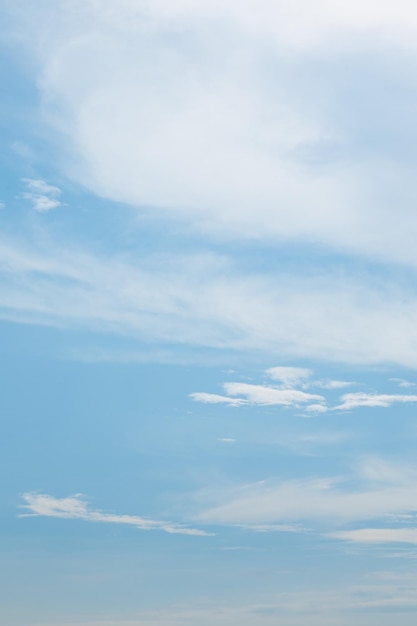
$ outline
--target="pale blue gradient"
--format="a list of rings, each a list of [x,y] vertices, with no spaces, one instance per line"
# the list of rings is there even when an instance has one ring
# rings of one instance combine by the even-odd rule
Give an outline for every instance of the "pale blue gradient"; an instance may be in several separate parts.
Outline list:
[[[280,32],[275,11],[284,4],[261,1],[269,20],[245,22],[248,3],[219,6],[201,1],[172,16],[163,2],[130,2],[19,2],[2,4],[0,75],[4,94],[0,107],[0,404],[1,529],[0,618],[8,626],[264,626],[371,626],[414,625],[417,608],[417,497],[415,492],[417,429],[417,327],[415,181],[416,26],[413,11],[407,25],[392,2],[378,21],[367,5],[350,15],[303,20],[282,14],[289,33]],[[272,377],[271,367],[304,368],[312,372],[292,381]]]

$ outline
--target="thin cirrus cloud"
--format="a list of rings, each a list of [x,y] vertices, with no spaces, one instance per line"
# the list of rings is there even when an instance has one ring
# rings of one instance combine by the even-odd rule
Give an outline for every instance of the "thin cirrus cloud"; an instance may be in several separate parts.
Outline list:
[[[411,388],[416,386],[416,383],[414,382],[409,381],[405,379],[399,378],[397,378],[393,377],[395,378],[390,378],[390,381],[397,383],[398,386],[404,388]]]
[[[333,529],[344,524],[392,516],[401,520],[404,514],[417,513],[417,503],[415,489],[416,469],[408,467],[396,467],[378,459],[368,459],[353,475],[282,481],[274,484],[271,480],[232,489],[216,490],[214,497],[218,504],[202,510],[192,517],[199,523],[222,526],[241,526],[256,532],[305,532],[306,525],[316,532],[324,532],[329,538],[366,543],[417,543],[417,530],[399,525],[395,528],[371,528],[351,530]],[[22,497],[24,502],[21,517],[46,517],[130,526],[142,530],[151,530],[191,536],[213,536],[209,532],[180,524],[145,518],[140,516],[112,514],[90,508],[84,498],[79,494],[64,498],[56,498],[47,494],[25,493]],[[356,476],[356,487],[352,488],[352,476]]]
[[[417,298],[411,289],[384,282],[384,289],[379,291],[374,279],[342,280],[337,275],[318,276],[316,281],[295,275],[276,273],[246,276],[230,258],[213,254],[170,256],[168,270],[166,257],[102,256],[70,243],[50,240],[44,232],[42,246],[4,238],[0,239],[0,315],[4,319],[70,328],[83,328],[174,345],[279,353],[287,358],[310,358],[349,363],[374,363],[389,362],[411,367],[417,367],[417,358],[414,345],[417,340],[417,329],[413,321],[417,315]],[[274,372],[277,386],[292,384],[302,375],[302,385],[316,384],[298,369]]]
[[[408,103],[415,95],[413,77],[416,52],[417,13],[409,2],[376,4],[373,0],[345,5],[323,1],[316,3],[278,1],[246,2],[219,3],[174,1],[150,3],[112,0],[108,2],[67,3],[61,8],[46,1],[48,32],[43,32],[42,8],[28,14],[28,53],[39,55],[39,85],[43,96],[44,118],[60,133],[65,151],[65,173],[102,196],[139,207],[152,207],[153,216],[185,219],[210,236],[312,241],[363,255],[417,265],[414,241],[416,196],[412,158],[411,116]],[[392,82],[403,85],[404,97],[393,100],[377,96],[390,90]],[[354,79],[343,89],[338,81],[348,58]],[[387,62],[393,51],[401,58],[401,75]],[[377,98],[375,107],[363,107],[363,97]],[[322,49],[332,50],[332,66],[327,61]],[[378,15],[378,29],[374,23],[375,11]],[[374,81],[368,88],[370,72]]]
[[[289,480],[270,480],[219,490],[210,496],[211,503],[216,502],[202,511],[195,517],[200,523],[224,525],[251,525],[300,524],[310,528],[314,528],[316,532],[339,533],[339,539],[347,539],[350,530],[340,529],[346,524],[360,524],[367,520],[380,520],[390,516],[399,516],[398,535],[404,529],[401,525],[401,514],[417,513],[417,496],[415,486],[417,474],[416,468],[407,466],[401,467],[377,458],[367,458],[347,475],[312,477]],[[396,540],[394,532],[391,539]]]
[[[141,530],[157,530],[166,532],[172,534],[177,534],[197,536],[210,536],[211,534],[199,529],[190,528],[180,525],[162,521],[149,519],[133,515],[122,515],[106,513],[98,510],[91,509],[83,497],[79,494],[64,498],[56,498],[47,494],[31,493],[26,493],[22,495],[24,503],[22,506],[27,512],[21,515],[21,517],[33,516],[38,517],[49,517],[65,519],[75,519],[99,523],[105,523],[131,526]]]

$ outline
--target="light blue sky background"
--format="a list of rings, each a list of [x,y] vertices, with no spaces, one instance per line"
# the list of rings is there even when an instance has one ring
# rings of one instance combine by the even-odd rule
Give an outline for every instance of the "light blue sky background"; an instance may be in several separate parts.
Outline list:
[[[3,1],[1,10],[0,223],[1,467],[2,471],[0,615],[7,626],[281,626],[414,625],[417,608],[417,461],[417,307],[416,116],[417,12],[409,1],[314,2],[182,0]]]

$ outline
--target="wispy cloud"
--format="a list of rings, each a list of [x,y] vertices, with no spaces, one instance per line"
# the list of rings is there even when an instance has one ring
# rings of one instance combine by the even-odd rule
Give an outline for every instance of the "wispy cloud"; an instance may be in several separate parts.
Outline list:
[[[417,329],[413,321],[417,315],[417,299],[411,289],[400,293],[384,283],[384,293],[367,284],[354,285],[351,281],[341,285],[340,279],[329,275],[314,282],[299,277],[279,274],[246,276],[230,258],[213,254],[170,256],[169,268],[165,257],[98,255],[67,242],[52,241],[45,236],[49,244],[23,244],[3,238],[0,242],[0,316],[10,320],[75,328],[79,327],[167,344],[180,344],[226,350],[278,353],[287,358],[318,358],[332,361],[370,363],[390,362],[413,367],[417,367],[417,356],[412,344],[417,337]],[[314,383],[313,379],[305,379],[303,385]]]
[[[305,407],[305,409],[306,413],[315,414],[325,413],[329,411],[329,407],[328,407],[324,404],[312,404]]]
[[[411,388],[416,386],[416,383],[401,378],[397,378],[393,377],[395,378],[390,378],[390,381],[395,382],[397,383],[399,387],[404,388]]]
[[[337,390],[356,383],[335,380],[321,381],[314,381],[311,377],[312,371],[299,368],[269,368],[265,373],[270,376],[274,372],[272,376],[281,384],[275,385],[259,385],[236,382],[229,382],[222,385],[227,395],[220,395],[203,392],[190,393],[191,398],[199,402],[215,404],[222,403],[237,407],[245,405],[281,406],[301,408],[308,414],[318,414],[330,411],[346,411],[363,407],[373,407],[386,408],[397,403],[417,403],[417,395],[407,394],[384,394],[360,392],[347,393],[340,396],[341,403],[334,406],[330,406],[326,397],[322,395],[308,393],[304,390],[316,386],[326,390]],[[300,384],[304,389],[295,389]]]
[[[339,389],[354,385],[355,383],[348,381],[334,380],[330,379],[324,380],[318,380],[312,379],[313,373],[311,369],[297,367],[283,366],[269,368],[265,372],[265,374],[275,381],[277,381],[284,388],[300,387],[304,389],[315,387],[330,390]]]
[[[312,386],[327,390],[335,390],[344,388],[355,385],[356,383],[352,381],[330,380],[318,380],[310,382]]]
[[[91,509],[81,494],[76,494],[72,496],[64,498],[56,498],[47,494],[31,493],[26,493],[22,495],[24,503],[22,506],[27,512],[21,515],[21,517],[35,516],[36,517],[49,517],[65,519],[76,519],[93,522],[127,525],[143,530],[157,530],[166,532],[172,534],[177,534],[199,536],[209,536],[212,534],[205,531],[167,522],[157,520],[153,520],[133,515],[122,515],[107,513],[97,510]]]
[[[396,543],[417,544],[417,528],[363,528],[360,529],[330,533],[327,536],[334,538],[352,542],[369,544]]]
[[[358,392],[356,393],[352,393],[346,394],[341,397],[342,403],[333,408],[336,410],[349,410],[361,407],[385,407],[385,408],[397,403],[412,403],[417,402],[417,395],[385,394],[379,394]]]
[[[198,402],[206,404],[226,404],[230,406],[240,406],[247,403],[246,399],[238,398],[233,398],[217,394],[213,394],[204,392],[195,392],[190,394],[190,398]]]
[[[331,527],[372,519],[379,519],[394,515],[417,512],[417,495],[415,487],[417,476],[416,467],[398,466],[370,457],[347,475],[314,477],[286,480],[275,480],[261,481],[251,485],[241,485],[234,489],[229,489],[212,496],[219,503],[203,511],[196,517],[200,522],[220,524],[257,525],[291,524],[298,523],[319,529],[326,529],[330,532]],[[403,525],[399,519],[399,529]]]
[[[224,391],[229,395],[225,396],[201,392],[197,392],[190,394],[191,398],[197,401],[205,403],[225,403],[231,406],[241,406],[246,404],[255,405],[272,406],[299,407],[308,403],[314,403],[317,411],[317,404],[325,402],[324,396],[309,393],[291,388],[287,389],[245,383],[233,382],[223,384]]]
[[[311,369],[296,367],[285,367],[280,366],[267,369],[265,373],[271,378],[275,381],[279,382],[285,387],[289,387],[298,386],[299,384],[304,382],[311,377],[312,373]]]
[[[22,193],[23,198],[30,201],[35,211],[42,213],[47,212],[60,206],[61,202],[59,198],[62,192],[59,188],[51,185],[40,179],[30,179],[26,178],[22,179],[26,186],[27,191]]]

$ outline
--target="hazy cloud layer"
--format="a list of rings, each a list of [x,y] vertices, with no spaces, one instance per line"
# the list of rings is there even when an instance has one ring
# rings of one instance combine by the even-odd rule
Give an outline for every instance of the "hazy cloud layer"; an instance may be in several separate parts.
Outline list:
[[[227,257],[213,254],[170,256],[169,260],[163,256],[98,255],[69,243],[50,240],[45,233],[39,245],[31,245],[4,239],[0,241],[1,284],[0,315],[3,319],[72,328],[82,328],[171,344],[280,354],[284,358],[308,358],[351,363],[374,363],[389,362],[417,368],[417,328],[414,322],[417,316],[417,296],[408,284],[401,287],[394,282],[381,284],[364,276],[342,280],[330,273],[316,276],[314,280],[295,274],[278,273],[244,275],[237,264]],[[313,386],[315,380],[304,378],[303,385]],[[281,371],[278,386],[288,379]],[[299,374],[291,372],[293,386]]]

